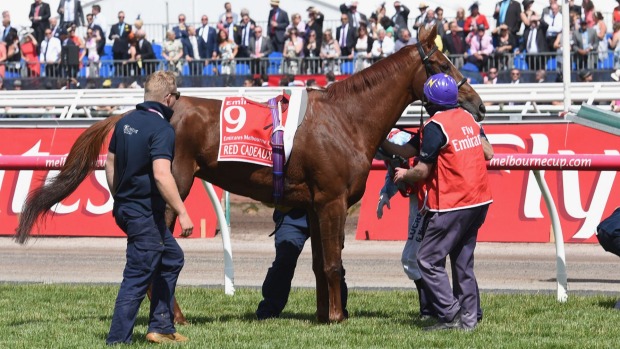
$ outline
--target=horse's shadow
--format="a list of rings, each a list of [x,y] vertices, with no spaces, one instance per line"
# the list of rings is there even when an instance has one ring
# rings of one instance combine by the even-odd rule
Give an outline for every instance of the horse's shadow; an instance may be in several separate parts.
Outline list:
[[[216,322],[222,322],[239,321],[247,323],[254,322],[260,322],[265,320],[259,320],[254,312],[247,312],[240,314],[227,314],[217,317],[200,316],[194,317],[191,314],[187,316],[189,323],[198,325]],[[269,321],[275,319],[289,319],[303,321],[314,322],[318,323],[315,313],[295,313],[283,312],[278,318],[268,319],[265,321]]]
[[[294,320],[302,322],[306,322],[317,325],[324,325],[317,320],[316,313],[303,312],[299,313],[287,312],[283,312],[279,317],[263,320],[259,320],[254,312],[247,312],[238,314],[226,314],[218,317],[212,316],[194,316],[190,314],[186,314],[189,322],[189,326],[198,326],[211,324],[217,322],[223,323],[236,321],[246,323]],[[359,318],[390,319],[391,315],[383,311],[359,310],[350,315],[351,319]],[[398,320],[400,324],[412,325],[416,327],[423,327],[429,325],[428,321],[424,321],[417,319],[417,313],[412,313],[409,318]],[[150,317],[142,315],[137,317],[135,325],[148,327]],[[113,318],[110,316],[100,316],[99,321],[110,323]],[[613,308],[614,303],[610,301],[604,304],[600,303],[602,307]],[[146,342],[145,338],[139,337],[134,337],[134,342]],[[101,336],[106,339],[107,332]],[[184,327],[177,325],[177,329]]]
[[[615,307],[617,301],[612,299],[607,299],[605,300],[601,300],[597,302],[597,305],[602,308],[607,309],[614,310],[618,311],[617,310]]]
[[[420,329],[434,324],[437,320],[420,320],[420,312],[407,312],[405,317],[398,316],[398,318],[394,317],[393,313],[388,313],[373,311],[361,311],[360,313],[356,312],[356,317],[362,316],[363,317],[373,318],[385,320],[392,321],[401,325],[406,326],[415,327]]]
[[[384,312],[380,311],[364,310],[357,310],[353,312],[350,312],[349,317],[347,320],[351,319],[362,318],[368,318],[383,319],[390,318],[391,314]],[[311,322],[317,324],[322,324],[317,320],[316,313],[297,313],[283,312],[279,318],[280,319],[290,319]],[[251,317],[256,320],[255,314],[250,313]]]
[[[263,320],[259,320],[254,312],[246,312],[239,314],[226,314],[218,317],[204,316],[194,316],[188,314],[187,318],[191,325],[201,325],[216,322],[222,322],[239,321],[248,323],[255,322],[269,321],[288,320],[295,320],[305,322],[313,323],[318,325],[321,324],[316,317],[316,313],[302,312],[298,313],[288,312],[281,313],[279,317]],[[354,318],[389,318],[390,314],[379,311],[372,311],[362,310],[356,312],[349,317]],[[148,325],[148,317],[139,317],[137,323]]]
[[[355,313],[351,315],[351,317],[358,318],[370,318],[383,319],[392,317],[392,314],[381,311],[371,310],[359,310],[354,312]]]

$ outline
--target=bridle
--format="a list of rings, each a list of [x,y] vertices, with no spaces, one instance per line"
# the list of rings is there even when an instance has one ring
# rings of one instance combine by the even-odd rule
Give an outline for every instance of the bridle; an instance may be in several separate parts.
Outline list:
[[[437,46],[434,43],[431,50],[427,53],[425,52],[419,37],[419,29],[416,33],[416,37],[417,41],[415,45],[416,45],[418,52],[426,71],[427,78],[435,74],[432,67],[430,63],[430,57],[435,53],[439,51]],[[459,89],[467,82],[467,78],[463,77],[458,83],[457,86]],[[420,132],[423,128],[423,107],[420,111]],[[425,97],[423,93],[422,92],[421,100],[424,107],[425,101]]]
[[[419,38],[419,29],[416,34],[417,41],[415,45],[417,46],[418,52],[426,71],[427,78],[435,74],[432,67],[430,63],[430,58],[434,53],[438,52],[438,48],[434,43],[430,52],[426,54],[422,45]],[[467,78],[463,77],[457,84],[458,88],[459,88],[467,82]]]

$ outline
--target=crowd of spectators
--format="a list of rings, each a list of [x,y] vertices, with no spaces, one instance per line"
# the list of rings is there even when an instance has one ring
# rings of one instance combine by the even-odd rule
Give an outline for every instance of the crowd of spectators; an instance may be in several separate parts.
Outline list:
[[[240,74],[263,74],[269,71],[269,57],[281,57],[280,74],[323,74],[332,72],[336,75],[358,71],[416,41],[416,31],[422,27],[437,27],[438,36],[436,43],[440,50],[449,55],[458,68],[482,73],[481,77],[486,77],[496,71],[508,71],[517,65],[515,55],[524,55],[524,66],[533,71],[548,69],[550,62],[560,70],[561,59],[555,59],[562,51],[560,39],[563,30],[571,30],[571,54],[577,69],[592,69],[598,60],[613,59],[613,69],[620,69],[620,3],[613,11],[613,28],[607,28],[603,15],[590,0],[583,0],[580,6],[569,0],[570,28],[564,28],[559,0],[550,0],[540,14],[532,10],[533,0],[499,0],[492,15],[480,13],[478,2],[457,10],[455,18],[445,18],[442,7],[432,8],[420,1],[416,14],[398,0],[393,2],[393,16],[388,16],[385,2],[369,15],[359,12],[357,0],[340,5],[340,25],[335,28],[324,28],[324,15],[317,7],[308,7],[306,20],[300,13],[288,14],[280,5],[280,0],[268,0],[271,7],[265,26],[258,25],[246,8],[236,13],[231,2],[225,2],[224,10],[211,24],[209,16],[203,15],[198,25],[187,24],[185,14],[179,14],[177,24],[170,28],[160,46],[162,54],[157,54],[143,27],[143,20],[138,17],[131,25],[122,11],[118,12],[118,22],[108,25],[109,14],[103,14],[100,5],[93,5],[90,13],[85,14],[79,0],[62,1],[56,10],[41,0],[35,0],[30,6],[29,18],[32,24],[30,28],[19,28],[13,25],[9,11],[2,12],[2,36],[0,44],[0,78],[7,73],[23,77],[41,76],[75,78],[82,69],[87,77],[98,77],[101,73],[101,57],[112,56],[116,76],[133,76],[150,73],[161,66],[180,74],[188,66],[190,75],[217,74],[237,74],[240,62],[249,67]]]

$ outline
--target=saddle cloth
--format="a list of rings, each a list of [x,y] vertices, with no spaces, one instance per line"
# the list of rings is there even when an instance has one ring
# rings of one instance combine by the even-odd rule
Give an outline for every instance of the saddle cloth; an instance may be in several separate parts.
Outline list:
[[[279,118],[284,130],[283,136],[284,154],[287,162],[293,146],[294,137],[297,129],[303,120],[307,107],[307,91],[303,89],[292,89],[284,91],[283,95],[278,95],[268,98],[247,95],[224,97],[220,114],[220,146],[218,154],[218,161],[234,161],[250,163],[273,167],[272,157],[271,136],[275,130],[272,119],[271,108],[267,105],[269,100],[274,98],[278,101],[277,105],[280,112]]]

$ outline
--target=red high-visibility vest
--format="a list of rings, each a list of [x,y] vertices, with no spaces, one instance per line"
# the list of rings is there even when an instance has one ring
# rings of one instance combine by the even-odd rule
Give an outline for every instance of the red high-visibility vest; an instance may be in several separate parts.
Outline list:
[[[492,197],[488,182],[488,176],[480,134],[480,127],[475,121],[472,115],[460,107],[446,111],[437,113],[424,124],[432,122],[438,124],[447,139],[447,143],[440,151],[438,159],[430,174],[426,179],[423,187],[427,197],[426,205],[430,211],[443,212],[479,206],[491,203]]]

